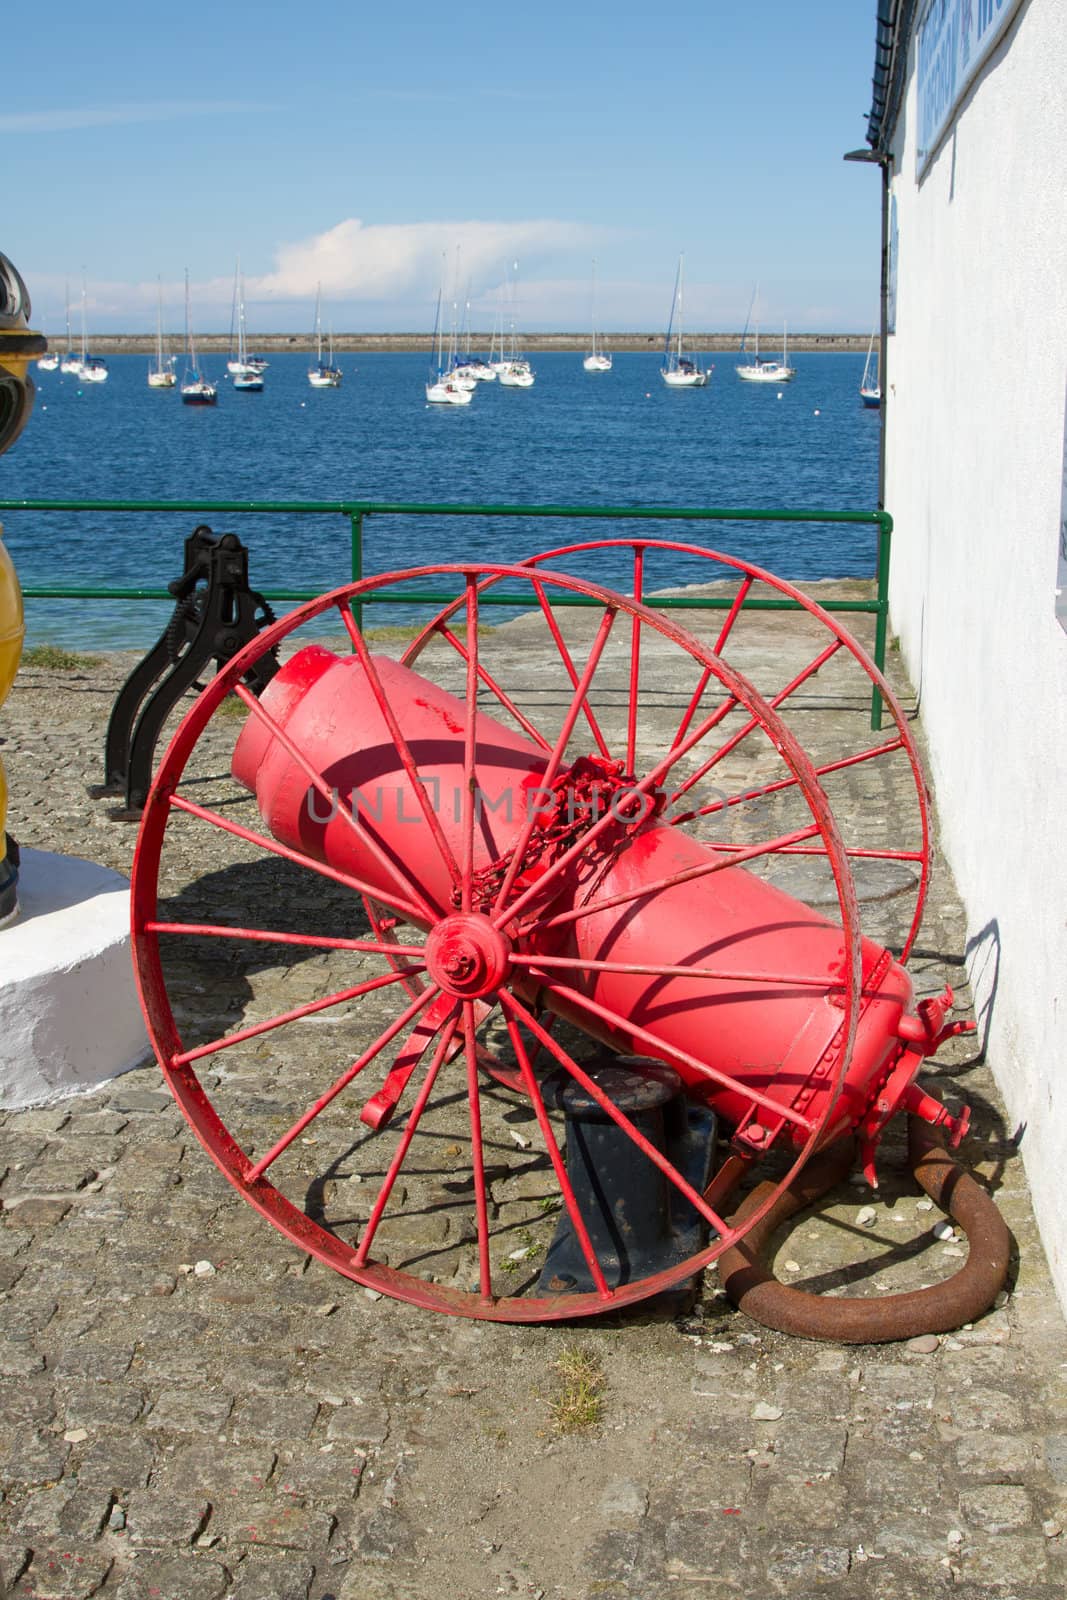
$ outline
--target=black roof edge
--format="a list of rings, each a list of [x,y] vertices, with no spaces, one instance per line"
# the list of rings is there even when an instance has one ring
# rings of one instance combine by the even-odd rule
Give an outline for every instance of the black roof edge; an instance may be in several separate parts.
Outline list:
[[[903,89],[911,36],[920,0],[878,0],[876,19],[875,61],[872,82],[872,106],[868,117],[867,140],[878,159],[886,158],[897,120]]]

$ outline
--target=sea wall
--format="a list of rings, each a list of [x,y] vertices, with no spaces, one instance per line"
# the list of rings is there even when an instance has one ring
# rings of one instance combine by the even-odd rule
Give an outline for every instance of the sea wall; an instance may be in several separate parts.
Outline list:
[[[333,348],[338,352],[425,353],[433,348],[433,334],[429,332],[344,333],[333,335]],[[789,334],[790,352],[866,352],[869,334]],[[558,332],[522,334],[520,343],[527,353],[580,353],[588,349],[590,335]],[[93,351],[102,354],[149,354],[156,349],[155,334],[99,334],[92,336]],[[597,337],[604,348],[613,352],[658,352],[663,346],[663,331],[647,333],[604,332]],[[248,333],[249,346],[259,353],[311,351],[315,340],[306,333],[256,333]],[[686,333],[686,348],[700,352],[736,352],[741,346],[742,333]],[[232,344],[229,334],[198,334],[195,342],[200,353],[227,351]],[[488,350],[492,333],[487,330],[470,334],[472,349]],[[778,350],[777,336],[764,335],[767,353]],[[51,343],[56,348],[61,341],[53,336]],[[171,336],[171,345],[178,343],[177,334]]]
[[[1064,506],[1065,356],[1067,349],[1067,234],[1063,222],[1063,152],[1067,144],[1067,40],[1061,0],[1031,0],[979,73],[920,183],[916,178],[917,95],[913,44],[906,101],[895,135],[892,188],[897,228],[896,333],[886,342],[886,504],[895,521],[890,614],[922,701],[945,847],[967,909],[970,965],[982,1034],[1023,1153],[1042,1234],[1061,1299],[1067,1304],[1067,1210],[1063,1198],[1067,1081],[1067,638],[1054,614],[1057,555]]]

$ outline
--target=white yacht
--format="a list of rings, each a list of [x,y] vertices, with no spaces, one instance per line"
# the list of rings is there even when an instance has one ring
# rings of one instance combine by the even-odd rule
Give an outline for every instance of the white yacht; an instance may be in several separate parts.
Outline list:
[[[664,347],[664,364],[661,369],[661,376],[664,383],[670,388],[693,388],[706,386],[711,373],[700,367],[699,363],[683,355],[683,329],[682,320],[683,298],[684,254],[679,259],[671,311]]]

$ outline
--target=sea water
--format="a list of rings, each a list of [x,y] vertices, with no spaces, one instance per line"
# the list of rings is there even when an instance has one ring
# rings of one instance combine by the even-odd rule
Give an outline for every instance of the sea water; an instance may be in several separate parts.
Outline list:
[[[0,499],[69,500],[257,500],[638,507],[653,506],[870,510],[876,505],[879,419],[858,400],[863,355],[797,353],[795,382],[780,386],[746,384],[734,374],[735,356],[718,356],[707,388],[669,391],[659,378],[660,354],[616,353],[611,373],[586,374],[578,354],[538,354],[534,389],[519,390],[481,383],[467,408],[427,406],[425,357],[407,354],[340,356],[345,382],[337,391],[309,388],[307,354],[273,355],[261,394],[233,391],[220,356],[203,363],[220,392],[216,408],[185,407],[177,391],[148,390],[144,356],[112,356],[108,383],[95,387],[56,372],[37,376],[37,406],[17,447],[0,462]],[[280,515],[4,512],[5,536],[23,584],[161,588],[181,572],[184,538],[199,521],[239,535],[249,548],[252,587],[324,591],[344,583],[350,575],[351,533],[348,517]],[[364,571],[377,574],[437,562],[508,562],[578,540],[637,534],[691,541],[735,553],[794,580],[873,574],[876,530],[871,526],[561,520],[381,515],[365,522]],[[85,649],[145,647],[157,637],[170,609],[160,602],[29,600],[28,638]],[[632,558],[602,550],[567,559],[567,569],[614,587],[629,588]],[[653,581],[660,588],[714,576],[698,557],[658,558]],[[406,620],[377,607],[373,621]]]

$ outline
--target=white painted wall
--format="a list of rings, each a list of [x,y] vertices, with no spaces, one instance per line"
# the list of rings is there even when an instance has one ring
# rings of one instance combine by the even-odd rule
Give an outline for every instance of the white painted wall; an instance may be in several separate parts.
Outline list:
[[[1063,0],[1030,0],[971,86],[921,184],[916,184],[914,44],[905,106],[896,131],[892,182],[899,234],[896,334],[887,342],[887,507],[895,521],[890,614],[920,694],[945,849],[968,912],[971,972],[983,1026],[989,1025],[989,1057],[1014,1128],[1025,1124],[1021,1145],[1038,1219],[1061,1300],[1067,1304],[1067,636],[1054,617],[1067,384],[1067,28]]]

